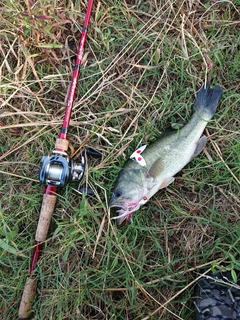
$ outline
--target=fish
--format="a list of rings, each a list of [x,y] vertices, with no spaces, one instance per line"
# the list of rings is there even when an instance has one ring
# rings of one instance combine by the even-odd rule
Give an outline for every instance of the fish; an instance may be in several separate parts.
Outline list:
[[[173,183],[175,175],[192,160],[200,154],[206,145],[207,140],[206,136],[202,134],[206,126],[215,114],[221,98],[223,94],[223,90],[219,85],[212,88],[208,84],[202,85],[197,93],[192,115],[189,121],[181,129],[163,132],[158,139],[148,146],[142,146],[135,151],[120,172],[109,203],[109,208],[115,208],[118,215],[112,218],[117,220],[119,225],[125,220],[132,223],[132,214],[136,211],[143,205],[147,203],[154,194],[161,189],[165,188]]]

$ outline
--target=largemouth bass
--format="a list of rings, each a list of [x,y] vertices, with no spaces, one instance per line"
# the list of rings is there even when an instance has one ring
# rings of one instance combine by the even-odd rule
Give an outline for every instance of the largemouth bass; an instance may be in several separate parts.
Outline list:
[[[201,137],[202,133],[208,122],[214,115],[223,93],[222,87],[218,86],[211,88],[208,84],[204,89],[203,85],[197,93],[193,114],[189,122],[184,125],[180,130],[176,130],[169,133],[164,133],[153,143],[145,148],[145,146],[138,149],[120,172],[109,206],[111,208],[118,208],[117,212],[118,216],[112,219],[118,219],[119,225],[125,220],[132,222],[132,214],[144,204],[159,190],[166,187],[174,181],[174,176],[187,164],[194,158],[199,155],[204,148],[207,140],[206,136]]]

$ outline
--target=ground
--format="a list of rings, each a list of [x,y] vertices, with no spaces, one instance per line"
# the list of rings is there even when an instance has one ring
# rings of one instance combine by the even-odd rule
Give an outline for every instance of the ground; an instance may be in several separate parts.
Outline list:
[[[37,294],[33,306],[33,319],[135,319],[193,319],[194,284],[203,270],[230,269],[236,282],[239,269],[240,210],[239,161],[240,41],[240,1],[118,1],[95,1],[68,135],[70,143],[69,156],[83,144],[102,152],[102,161],[90,158],[85,181],[95,192],[95,196],[81,196],[76,191],[77,183],[71,183],[59,191],[57,204],[52,219],[46,243],[34,274],[37,280]],[[2,142],[0,146],[0,266],[0,319],[16,319],[20,300],[30,266],[35,244],[35,235],[44,189],[38,180],[42,156],[51,152],[60,133],[65,110],[68,88],[71,80],[76,52],[87,7],[87,1],[0,0],[0,133]],[[133,216],[134,224],[119,227],[109,218],[115,214],[108,210],[108,204],[118,173],[126,161],[137,147],[155,140],[168,127],[178,128],[190,118],[197,90],[204,81],[223,86],[224,94],[217,113],[204,132],[208,139],[206,149],[178,174],[173,184],[158,193]],[[79,163],[82,147],[74,158]]]

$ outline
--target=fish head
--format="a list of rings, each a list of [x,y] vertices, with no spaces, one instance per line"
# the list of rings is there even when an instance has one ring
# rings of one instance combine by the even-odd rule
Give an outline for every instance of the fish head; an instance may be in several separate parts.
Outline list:
[[[120,225],[124,220],[132,222],[132,216],[135,211],[139,209],[141,205],[147,202],[147,198],[144,194],[145,190],[145,187],[143,183],[142,174],[143,176],[142,170],[134,169],[123,169],[120,173],[111,198],[109,205],[110,208],[117,208],[118,216],[111,218],[113,219],[117,219]]]

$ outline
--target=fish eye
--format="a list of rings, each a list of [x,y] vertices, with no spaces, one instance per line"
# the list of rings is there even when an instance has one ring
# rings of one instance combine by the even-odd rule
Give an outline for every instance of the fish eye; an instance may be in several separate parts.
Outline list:
[[[114,194],[116,197],[120,197],[122,194],[123,193],[119,190],[116,190],[114,193]]]

